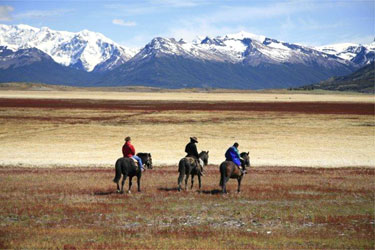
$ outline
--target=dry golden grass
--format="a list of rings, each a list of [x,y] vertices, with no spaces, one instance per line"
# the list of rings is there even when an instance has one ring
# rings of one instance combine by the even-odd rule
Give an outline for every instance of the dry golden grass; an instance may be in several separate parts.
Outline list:
[[[349,94],[335,93],[330,92],[321,94],[287,91],[281,91],[249,92],[236,92],[232,93],[228,92],[182,92],[178,91],[174,92],[122,92],[100,91],[80,89],[79,90],[69,91],[20,91],[14,90],[4,91],[0,91],[0,98],[40,98],[63,99],[82,99],[105,100],[153,100],[176,101],[217,101],[256,102],[342,102],[360,102],[375,103],[374,95],[357,94],[353,93]]]
[[[5,249],[77,248],[82,249],[115,248],[168,249],[189,249],[193,248],[206,249],[281,249],[344,249],[374,249],[374,189],[374,169],[358,168],[326,169],[279,167],[252,168],[244,178],[240,195],[235,192],[237,185],[233,179],[228,182],[229,195],[223,195],[218,192],[219,175],[217,166],[210,165],[206,169],[206,174],[203,178],[202,192],[190,191],[177,192],[177,167],[161,167],[146,171],[142,177],[142,193],[137,193],[134,185],[132,194],[115,194],[114,169],[88,168],[0,168],[0,248]]]
[[[374,249],[375,127],[373,108],[373,96],[361,95],[319,95],[313,96],[277,94],[231,93],[146,93],[52,92],[28,92],[0,91],[0,187],[0,248],[25,249],[56,248],[79,249],[118,248],[215,248],[255,248]],[[142,193],[119,195],[115,193],[113,164],[121,154],[123,137],[131,135],[137,151],[152,152],[155,169],[146,172],[142,178]],[[198,150],[210,150],[209,164],[203,182],[203,192],[177,192],[177,163],[184,155],[184,147],[191,135],[199,137]],[[232,180],[228,184],[229,195],[218,194],[219,175],[217,166],[223,159],[224,152],[235,141],[239,142],[241,151],[250,151],[252,168],[244,178],[241,194],[234,193],[236,182]],[[296,105],[303,105],[303,100],[315,101],[306,113],[303,109],[286,110],[278,108],[296,100]],[[223,98],[234,99],[242,104],[232,110],[212,105]],[[259,112],[248,101],[264,102],[264,107],[276,101],[280,104]],[[50,102],[35,98],[49,98],[88,99],[83,101]],[[124,108],[125,103],[117,100],[142,100]],[[313,105],[323,100],[336,103],[326,104]],[[165,101],[142,104],[152,99]],[[197,103],[209,107],[205,109],[197,108]],[[180,106],[194,107],[193,111]],[[1,97],[17,98],[9,101]],[[179,109],[173,109],[173,105],[179,105]],[[34,98],[22,100],[17,97]],[[351,105],[337,104],[343,102]]]
[[[46,166],[101,166],[112,167],[116,159],[121,156],[121,149],[124,137],[130,135],[138,152],[151,152],[156,165],[164,164],[175,165],[184,155],[184,148],[191,135],[199,137],[198,150],[210,150],[210,163],[218,164],[222,161],[225,150],[238,140],[241,151],[251,151],[251,163],[255,166],[304,166],[327,167],[354,166],[375,166],[374,131],[375,125],[373,116],[363,115],[335,115],[268,112],[206,111],[139,111],[71,109],[26,108],[0,108],[0,165]]]

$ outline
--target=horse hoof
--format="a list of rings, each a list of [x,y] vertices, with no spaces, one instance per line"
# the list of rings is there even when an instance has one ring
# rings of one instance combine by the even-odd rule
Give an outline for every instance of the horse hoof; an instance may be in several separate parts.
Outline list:
[[[129,194],[131,194],[131,191],[129,190],[126,192]]]

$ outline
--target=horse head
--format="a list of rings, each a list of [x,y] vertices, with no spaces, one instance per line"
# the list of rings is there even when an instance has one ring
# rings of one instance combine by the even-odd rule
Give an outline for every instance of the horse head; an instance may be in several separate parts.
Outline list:
[[[141,158],[142,160],[143,165],[145,165],[148,169],[152,169],[152,158],[150,153],[137,153],[137,156]]]
[[[249,152],[245,153],[247,152],[242,152],[240,155],[242,159],[241,158],[241,162],[242,168],[243,166],[246,170],[246,167],[250,167],[250,159]]]
[[[205,166],[208,165],[209,151],[203,151],[199,153],[199,157],[203,162]]]
[[[146,159],[145,164],[147,167],[147,168],[152,169],[152,160],[151,153],[146,153],[147,155]]]

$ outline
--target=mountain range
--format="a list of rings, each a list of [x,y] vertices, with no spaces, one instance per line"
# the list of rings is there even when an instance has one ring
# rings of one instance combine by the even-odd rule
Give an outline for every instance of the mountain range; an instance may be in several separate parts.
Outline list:
[[[296,88],[296,90],[314,90],[318,89],[340,91],[352,91],[364,93],[369,93],[374,94],[375,82],[375,63],[373,62],[368,64],[356,71],[348,75],[339,77],[332,77],[327,80],[323,81],[319,83],[309,85]]]
[[[345,75],[373,61],[375,57],[375,43],[367,45],[349,44],[342,44],[318,47],[312,47],[289,43],[245,32],[215,37],[200,37],[191,42],[169,38],[156,37],[140,49],[131,49],[118,44],[98,33],[85,30],[76,33],[52,30],[46,27],[36,28],[26,25],[0,25],[0,82],[18,81],[35,82],[81,86],[114,86],[137,85],[170,88],[194,87],[252,89],[296,87],[325,80],[333,76]]]

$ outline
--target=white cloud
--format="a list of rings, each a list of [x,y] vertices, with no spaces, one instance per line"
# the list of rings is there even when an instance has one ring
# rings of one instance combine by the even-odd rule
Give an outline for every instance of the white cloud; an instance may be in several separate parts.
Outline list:
[[[351,34],[346,34],[341,36],[333,43],[343,43],[348,42],[362,44],[369,44],[375,41],[374,37],[373,35],[369,35]]]
[[[4,6],[0,6],[0,21],[8,21],[12,20],[11,13],[14,9],[14,8],[10,6],[6,6],[2,5]]]
[[[15,15],[15,18],[20,19],[37,19],[41,18],[57,16],[61,16],[63,15],[75,11],[72,9],[58,9],[54,10],[48,10],[44,11],[38,10],[33,10],[25,12]]]
[[[130,27],[132,26],[136,26],[136,22],[130,21],[125,21],[122,19],[113,19],[112,22],[113,24],[117,25]]]
[[[165,12],[171,11],[171,9],[186,8],[192,8],[210,4],[212,2],[205,0],[183,0],[185,1],[177,0],[147,0],[143,1],[139,1],[127,3],[114,3],[104,4],[105,8],[110,9],[123,15],[131,16]]]
[[[195,7],[206,3],[208,1],[196,0],[183,0],[185,1],[177,0],[149,0],[150,4],[153,4],[161,6],[171,7],[178,8],[191,7]]]
[[[294,1],[286,1],[283,2],[268,4],[261,6],[237,6],[231,6],[225,5],[219,6],[216,10],[203,16],[197,16],[193,18],[181,20],[177,21],[174,26],[169,29],[169,35],[176,37],[181,37],[187,40],[191,40],[195,37],[203,34],[213,36],[235,33],[243,30],[262,35],[265,35],[262,30],[255,30],[257,29],[248,30],[248,27],[253,26],[252,23],[258,23],[267,19],[276,20],[283,17],[287,17],[287,22],[280,27],[283,32],[289,31],[291,29],[295,28],[289,17],[292,15],[297,13],[310,12],[320,7],[309,1],[298,2]],[[276,22],[275,20],[275,25],[280,25]]]

